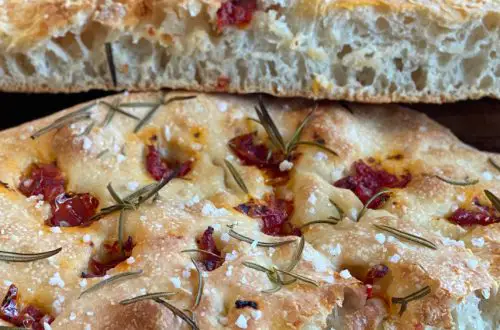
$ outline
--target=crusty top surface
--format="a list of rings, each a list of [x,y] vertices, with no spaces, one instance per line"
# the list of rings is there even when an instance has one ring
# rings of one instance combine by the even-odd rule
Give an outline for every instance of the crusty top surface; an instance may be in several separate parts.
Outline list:
[[[324,328],[331,310],[350,305],[362,312],[345,317],[346,327],[362,324],[375,324],[385,317],[388,324],[404,328],[418,323],[449,329],[453,324],[451,308],[473,292],[495,292],[499,279],[500,223],[479,227],[460,227],[444,219],[457,207],[477,196],[482,196],[485,188],[500,196],[500,174],[487,160],[497,155],[480,152],[461,143],[447,130],[417,112],[397,106],[341,105],[334,103],[320,103],[303,133],[302,140],[322,139],[339,156],[334,156],[313,147],[299,145],[288,183],[277,188],[267,185],[264,173],[256,167],[241,165],[226,144],[235,136],[255,131],[265,140],[267,136],[260,126],[247,118],[255,118],[256,97],[195,94],[196,98],[162,105],[145,127],[136,134],[132,132],[137,123],[134,119],[116,114],[108,125],[100,126],[109,109],[99,103],[91,109],[94,126],[86,135],[82,135],[90,121],[79,121],[33,140],[29,138],[32,133],[82,105],[0,133],[0,180],[11,188],[0,185],[0,251],[40,252],[62,247],[62,252],[48,259],[30,263],[0,263],[0,287],[3,294],[11,282],[18,286],[23,300],[45,308],[56,316],[51,329],[85,328],[170,329],[186,326],[164,307],[149,300],[122,307],[118,302],[148,292],[170,291],[178,293],[169,300],[180,308],[190,308],[197,290],[197,275],[189,255],[179,251],[196,247],[196,239],[209,225],[215,229],[214,236],[226,259],[223,265],[212,272],[204,272],[204,289],[200,305],[192,312],[200,329],[237,328],[237,320],[243,316],[249,329],[279,329]],[[111,284],[78,298],[81,292],[102,279],[81,280],[90,258],[107,242],[116,240],[118,214],[112,213],[86,227],[52,229],[44,224],[51,211],[46,202],[24,196],[16,190],[21,176],[31,164],[55,162],[67,179],[69,191],[95,195],[103,208],[114,203],[106,188],[110,182],[121,197],[154,181],[145,169],[145,147],[156,134],[161,146],[178,157],[194,159],[193,170],[183,179],[174,179],[160,191],[158,199],[126,213],[125,231],[135,240],[132,258],[109,271],[109,275],[142,269],[142,276]],[[233,163],[248,187],[250,196],[261,199],[270,192],[294,202],[294,211],[291,221],[294,226],[338,214],[334,203],[343,213],[343,220],[337,225],[313,225],[304,230],[305,247],[295,272],[319,282],[319,288],[300,281],[286,286],[274,294],[262,293],[273,285],[264,273],[243,266],[242,262],[251,261],[262,265],[284,267],[292,257],[298,243],[272,248],[257,247],[227,236],[230,224],[239,232],[260,241],[274,241],[297,238],[267,236],[260,231],[260,222],[234,210],[235,205],[249,201],[223,165],[226,158]],[[396,189],[381,210],[370,210],[356,223],[364,204],[349,190],[336,187],[331,184],[350,173],[353,162],[372,157],[392,174],[411,173],[412,179],[406,188]],[[264,99],[285,140],[289,140],[302,119],[315,105],[301,100]],[[386,299],[373,309],[374,299],[366,300],[366,288],[357,276],[380,262],[390,267],[390,280],[384,287]],[[374,224],[386,225],[426,238],[438,246],[436,251],[377,230]],[[409,304],[406,312],[398,316],[399,306],[389,304],[390,297],[403,297],[425,286],[432,288],[430,294]],[[106,98],[110,102],[158,102],[160,94],[122,94]],[[455,186],[440,180],[435,174],[461,181],[465,178],[478,179],[479,183],[469,186]],[[261,315],[250,309],[235,309],[236,299],[257,301]],[[141,118],[150,110],[142,107],[126,109]],[[183,93],[169,93],[165,100]]]
[[[32,49],[52,38],[58,43],[57,39],[69,32],[78,34],[82,29],[96,23],[109,27],[115,32],[131,33],[137,37],[151,38],[151,28],[159,28],[163,21],[171,19],[170,13],[174,12],[178,19],[195,19],[190,25],[195,24],[201,28],[210,29],[211,23],[215,22],[218,9],[224,1],[218,0],[123,0],[119,1],[75,0],[43,0],[39,1],[3,0],[0,7],[0,48],[8,51]],[[446,26],[454,25],[500,12],[500,0],[494,0],[335,0],[331,1],[319,0],[288,0],[284,1],[270,0],[262,0],[257,2],[260,10],[280,9],[281,14],[307,18],[313,20],[334,10],[351,10],[364,6],[376,6],[380,11],[401,13],[418,11],[429,15],[435,20]],[[51,44],[50,48],[57,47]]]

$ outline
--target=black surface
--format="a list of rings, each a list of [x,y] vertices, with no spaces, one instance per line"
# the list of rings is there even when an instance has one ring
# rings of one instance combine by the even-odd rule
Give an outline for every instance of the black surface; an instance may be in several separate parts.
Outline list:
[[[448,128],[463,141],[481,150],[500,152],[500,100],[484,99],[477,101],[471,101],[440,105],[416,104],[409,105],[409,107],[425,113],[432,118]],[[28,121],[43,117],[52,113],[86,101],[112,94],[108,92],[95,91],[85,93],[69,94],[38,94],[0,93],[0,105],[2,109],[3,117],[0,123],[0,129],[3,129],[16,126]]]

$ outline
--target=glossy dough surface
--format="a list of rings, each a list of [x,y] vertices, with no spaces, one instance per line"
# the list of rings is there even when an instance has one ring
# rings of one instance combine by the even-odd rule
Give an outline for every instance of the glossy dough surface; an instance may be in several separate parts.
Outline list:
[[[0,291],[3,296],[11,282],[17,285],[24,301],[35,304],[55,316],[51,329],[172,329],[189,327],[167,309],[150,300],[122,307],[119,301],[149,292],[170,291],[178,293],[168,301],[180,308],[191,308],[197,289],[197,275],[189,255],[180,251],[198,246],[196,240],[209,226],[213,226],[215,240],[225,259],[221,267],[204,274],[204,289],[200,304],[194,311],[194,317],[200,329],[293,329],[360,329],[381,326],[398,329],[428,326],[446,329],[474,327],[482,329],[496,329],[500,324],[497,293],[499,281],[500,222],[484,226],[461,227],[444,219],[465,201],[483,195],[484,188],[500,195],[500,174],[487,160],[495,155],[480,152],[461,143],[448,131],[417,112],[397,106],[368,106],[321,103],[303,132],[302,140],[321,139],[339,155],[334,156],[311,146],[299,146],[288,182],[278,187],[267,186],[264,172],[254,166],[242,166],[226,144],[233,137],[254,131],[265,140],[266,134],[259,125],[247,118],[257,118],[254,109],[258,98],[196,94],[196,98],[161,106],[144,128],[134,134],[136,120],[116,114],[107,126],[100,126],[108,110],[101,103],[92,108],[91,117],[97,124],[85,135],[81,135],[90,121],[79,121],[31,140],[28,136],[65,114],[83,107],[78,106],[46,118],[0,133],[0,180],[11,188],[0,186],[0,251],[39,252],[62,247],[62,252],[51,258],[30,263],[0,263]],[[193,159],[192,169],[185,178],[175,178],[161,190],[158,198],[126,213],[125,232],[136,241],[131,257],[109,271],[108,275],[142,269],[142,276],[114,283],[78,298],[81,292],[103,278],[81,279],[90,258],[101,249],[104,242],[116,240],[118,213],[107,215],[88,227],[55,228],[44,225],[51,207],[35,198],[26,198],[16,190],[21,176],[31,164],[55,162],[67,178],[67,190],[80,193],[88,192],[99,199],[101,208],[114,203],[106,188],[109,182],[122,197],[154,181],[145,169],[145,147],[155,134],[160,146],[176,158]],[[338,225],[314,225],[304,229],[305,248],[294,271],[318,282],[319,288],[303,282],[291,284],[272,294],[260,292],[273,286],[265,274],[241,265],[245,260],[268,266],[284,267],[291,259],[299,241],[296,236],[272,237],[260,232],[260,222],[237,211],[234,207],[249,200],[224,167],[225,158],[233,163],[247,185],[250,195],[260,200],[269,192],[293,202],[295,208],[290,222],[296,227],[308,222],[339,215],[332,201],[344,214]],[[374,158],[387,171],[394,174],[411,173],[412,179],[405,188],[396,189],[380,210],[369,210],[356,222],[364,204],[349,190],[335,187],[332,183],[352,172],[351,166],[356,160]],[[314,106],[311,101],[265,99],[265,103],[285,140],[289,140],[300,122]],[[383,283],[383,296],[367,300],[363,278],[370,267],[382,263],[389,267],[390,273]],[[438,247],[434,250],[378,230],[373,224],[388,225],[430,240]],[[234,225],[236,231],[260,241],[269,242],[295,238],[298,242],[274,248],[257,247],[228,236],[228,225]],[[108,102],[153,102],[185,94],[171,93],[164,96],[157,94],[122,94],[107,98]],[[399,305],[390,304],[390,297],[404,297],[425,286],[431,287],[431,293],[421,299],[410,302],[405,312],[399,317]],[[455,186],[437,179],[436,174],[460,181],[465,178],[478,179],[480,183],[470,186]],[[236,309],[235,300],[257,301],[258,311],[251,308]],[[150,108],[126,108],[142,119]]]

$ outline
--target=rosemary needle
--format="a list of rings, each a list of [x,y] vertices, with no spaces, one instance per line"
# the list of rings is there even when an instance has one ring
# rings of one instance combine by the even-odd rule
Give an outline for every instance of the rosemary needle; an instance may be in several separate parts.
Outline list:
[[[57,249],[45,252],[37,253],[20,253],[4,251],[0,251],[0,261],[15,262],[30,262],[45,259],[55,255],[59,253],[63,248],[57,248]]]
[[[158,292],[154,293],[150,293],[123,300],[119,302],[122,305],[127,305],[138,302],[144,300],[146,300],[158,298],[168,298],[175,295],[177,293],[171,292]]]
[[[247,194],[249,193],[248,189],[244,181],[241,176],[237,170],[228,160],[224,160],[225,164],[232,176],[235,181],[243,192]]]
[[[117,274],[99,282],[87,289],[81,292],[79,298],[85,294],[98,290],[103,287],[107,285],[115,282],[120,280],[127,279],[138,276],[139,276],[144,272],[141,270],[136,270],[138,271],[125,272]]]
[[[435,177],[444,182],[452,185],[461,186],[465,186],[474,185],[478,183],[479,181],[478,179],[472,180],[464,179],[466,180],[462,181],[452,180],[452,179],[437,175],[435,175]]]
[[[191,260],[194,265],[197,272],[198,284],[197,291],[192,309],[196,309],[199,305],[201,301],[202,295],[203,294],[204,282],[201,270],[196,262],[192,257]]]
[[[414,235],[386,225],[382,225],[374,224],[374,226],[378,229],[383,231],[388,232],[398,237],[429,248],[432,249],[437,250],[437,248],[436,244],[424,238]]]

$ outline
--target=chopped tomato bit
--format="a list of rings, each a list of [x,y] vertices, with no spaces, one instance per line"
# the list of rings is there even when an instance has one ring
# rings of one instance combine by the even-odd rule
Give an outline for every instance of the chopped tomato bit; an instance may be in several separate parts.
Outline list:
[[[90,194],[86,193],[81,194],[65,193],[65,180],[61,172],[57,166],[53,164],[42,164],[38,165],[33,165],[29,175],[22,177],[19,189],[25,196],[43,195],[44,200],[51,204],[52,214],[52,218],[45,223],[50,226],[64,226],[62,227],[87,225],[90,218],[95,214],[99,204],[98,200]]]
[[[210,225],[203,233],[201,236],[197,238],[197,244],[199,249],[207,251],[212,253],[218,256],[221,256],[221,253],[216,246],[215,239],[214,241],[213,235],[214,229]],[[206,271],[212,271],[221,266],[223,262],[223,259],[206,253],[200,253],[201,261]]]
[[[251,199],[249,202],[241,204],[236,207],[237,210],[253,218],[260,218],[262,221],[261,231],[267,235],[276,236],[296,235],[300,237],[300,231],[291,224],[289,220],[294,208],[293,202],[282,199],[279,199],[269,195],[262,201]]]
[[[228,90],[228,88],[231,82],[230,78],[224,76],[220,76],[217,78],[216,85],[216,90],[219,91],[223,92]]]
[[[59,194],[52,205],[52,218],[47,221],[48,225],[52,226],[69,227],[87,225],[89,224],[89,219],[95,214],[99,204],[99,201],[94,197],[87,193],[82,194]]]
[[[372,167],[361,160],[354,162],[353,167],[355,174],[341,179],[333,183],[337,187],[348,189],[354,192],[359,199],[365,204],[377,193],[384,188],[405,188],[412,179],[410,172],[405,174],[399,178],[395,175],[391,174],[386,171],[375,166]],[[371,202],[368,208],[375,209],[381,207],[388,197],[387,195],[382,195]]]
[[[192,161],[189,160],[179,164],[170,164],[164,159],[162,159],[161,155],[158,149],[153,145],[148,145],[148,151],[146,157],[146,168],[148,172],[154,179],[158,181],[166,176],[170,176],[174,170],[174,168],[178,168],[179,172],[177,177],[182,177],[186,175],[191,171],[192,167]]]
[[[19,302],[18,288],[13,284],[11,284],[5,297],[0,308],[0,318],[15,325],[13,326],[39,330],[44,330],[44,323],[50,324],[54,321],[54,317],[45,313],[33,305],[24,305]]]
[[[38,165],[33,165],[29,174],[21,178],[21,182],[18,189],[27,197],[31,196],[42,195],[45,201],[49,202],[53,202],[59,194],[65,193],[65,180],[61,172],[57,166],[53,164],[42,164]]]
[[[243,165],[252,166],[256,166],[260,168],[270,168],[274,167],[278,168],[280,163],[284,160],[283,155],[273,152],[269,158],[270,150],[265,144],[256,142],[256,133],[249,133],[238,136],[231,139],[228,144],[231,149],[241,161]]]
[[[380,264],[378,264],[369,269],[366,278],[364,282],[366,286],[367,290],[367,297],[368,299],[372,297],[373,295],[373,285],[376,279],[380,279],[386,276],[389,270],[389,269],[386,265]]]
[[[220,33],[224,27],[229,26],[234,26],[243,27],[251,22],[254,13],[257,9],[257,0],[230,0],[223,3],[217,12],[217,29]]]
[[[494,208],[480,204],[479,200],[475,198],[472,204],[472,209],[459,208],[452,213],[448,220],[451,222],[461,226],[465,226],[480,225],[484,226],[500,222],[500,217]]]
[[[96,256],[92,257],[88,264],[88,268],[87,272],[82,273],[82,277],[85,278],[101,277],[106,275],[107,271],[115,267],[119,264],[127,259],[131,256],[134,245],[133,240],[130,235],[126,241],[125,241],[123,246],[124,254],[121,253],[119,243],[120,242],[116,241],[111,244],[104,244],[104,254],[100,256]]]

